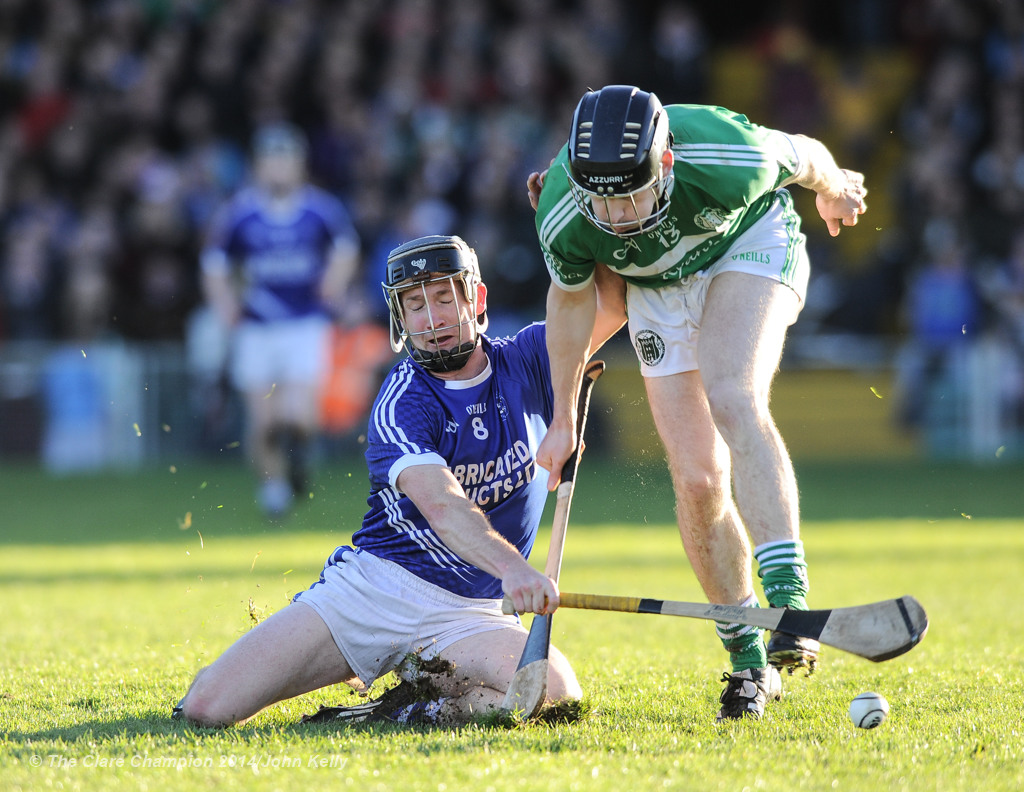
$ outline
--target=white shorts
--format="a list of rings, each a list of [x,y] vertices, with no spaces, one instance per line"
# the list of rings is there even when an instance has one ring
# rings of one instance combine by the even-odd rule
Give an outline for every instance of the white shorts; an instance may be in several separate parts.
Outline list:
[[[247,321],[237,327],[234,334],[231,367],[232,383],[243,392],[268,390],[277,383],[306,384],[317,387],[324,378],[329,360],[330,321],[320,315],[296,319],[262,323]]]
[[[810,269],[804,236],[799,230],[799,224],[788,198],[774,203],[770,211],[739,237],[729,249],[708,269],[689,275],[678,282],[656,289],[627,285],[627,305],[629,334],[638,358],[642,375],[646,377],[660,377],[697,369],[697,349],[704,303],[712,279],[723,272],[741,272],[770,279],[790,287],[797,294],[801,307],[805,299]]]
[[[426,659],[437,655],[459,640],[488,631],[520,627],[519,616],[503,614],[500,600],[465,598],[427,582],[397,564],[377,557],[363,550],[344,548],[339,562],[329,558],[320,581],[294,597],[294,601],[312,607],[326,623],[341,653],[364,686],[368,687],[379,677],[399,667],[408,654],[414,653]]]

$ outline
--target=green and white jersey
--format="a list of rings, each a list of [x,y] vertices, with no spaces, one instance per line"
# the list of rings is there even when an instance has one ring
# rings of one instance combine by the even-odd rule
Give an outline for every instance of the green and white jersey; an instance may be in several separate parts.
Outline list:
[[[552,279],[562,288],[573,292],[591,282],[596,262],[601,262],[638,287],[659,288],[712,265],[744,231],[765,214],[776,199],[776,191],[789,182],[799,169],[798,155],[787,134],[748,122],[746,117],[723,108],[699,105],[670,105],[666,107],[673,137],[674,173],[669,212],[653,231],[623,239],[595,228],[578,210],[570,193],[568,179],[568,145],[563,146],[548,171],[535,217],[541,248]]]

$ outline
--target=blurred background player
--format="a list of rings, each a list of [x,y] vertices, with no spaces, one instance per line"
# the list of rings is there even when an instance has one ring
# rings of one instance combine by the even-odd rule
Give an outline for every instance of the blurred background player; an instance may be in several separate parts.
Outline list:
[[[342,202],[306,181],[307,143],[301,130],[287,123],[276,123],[258,128],[253,139],[253,184],[244,188],[219,212],[212,225],[200,260],[205,297],[223,324],[232,331],[230,373],[232,382],[243,397],[246,416],[246,448],[259,481],[258,502],[268,517],[277,518],[287,513],[294,497],[308,491],[310,445],[318,430],[320,410],[319,397],[328,360],[331,318],[360,310],[359,299],[346,292],[358,266],[360,241]]]
[[[395,669],[406,683],[363,705],[323,708],[313,720],[462,721],[501,705],[528,636],[518,617],[502,613],[501,598],[506,594],[520,612],[546,613],[558,606],[558,591],[553,581],[527,563],[546,501],[546,474],[536,464],[535,453],[552,411],[551,377],[543,323],[533,323],[509,338],[491,340],[483,334],[487,327],[487,294],[475,252],[458,236],[427,236],[401,245],[389,254],[385,284],[394,347],[409,354],[389,372],[370,414],[366,454],[371,486],[368,509],[349,546],[338,547],[327,560],[320,580],[229,648],[212,666],[200,671],[175,714],[207,727],[240,723],[276,701],[342,681],[360,690]],[[551,699],[579,699],[581,692],[573,670],[561,653],[552,648],[548,694]],[[454,667],[452,674],[431,673],[428,699],[403,693],[422,679],[423,662],[436,658]]]
[[[632,86],[614,85],[584,94],[573,117],[569,140],[553,161],[536,204],[538,237],[552,280],[547,303],[548,343],[553,373],[556,414],[538,453],[538,463],[557,472],[576,444],[573,413],[596,317],[624,318],[623,301],[656,427],[664,444],[675,490],[678,527],[691,565],[711,603],[757,605],[752,583],[750,535],[766,598],[773,607],[807,608],[808,579],[799,528],[797,484],[789,456],[769,412],[769,393],[788,329],[802,309],[809,273],[804,237],[786,185],[798,184],[817,193],[816,206],[833,237],[866,209],[862,174],[840,169],[826,148],[816,140],[761,127],[724,108],[699,105],[663,106],[655,95]],[[732,657],[718,720],[761,715],[767,701],[782,695],[777,667],[815,666],[818,642],[776,632],[766,650],[759,629],[719,624],[719,636]],[[536,176],[530,176],[531,193],[540,187]]]

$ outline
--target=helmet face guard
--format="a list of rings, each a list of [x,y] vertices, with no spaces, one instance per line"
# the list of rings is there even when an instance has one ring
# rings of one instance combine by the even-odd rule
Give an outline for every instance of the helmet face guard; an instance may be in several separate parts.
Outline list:
[[[382,284],[390,315],[390,340],[393,351],[398,352],[405,348],[412,359],[429,371],[437,373],[455,371],[463,368],[480,341],[480,336],[487,326],[486,312],[479,312],[477,303],[478,287],[481,282],[479,267],[475,252],[459,237],[438,235],[419,238],[393,249],[388,257],[386,279]],[[457,284],[461,284],[463,297],[470,307],[471,319],[443,326],[436,323],[430,311],[427,286],[446,282],[457,305],[459,297]],[[427,313],[427,330],[409,332],[402,297],[411,290],[420,290]],[[457,330],[457,343],[450,349],[439,349],[440,338]],[[415,346],[414,340],[420,338],[432,340],[436,348],[432,351]]]
[[[669,208],[669,193],[675,176],[670,172],[667,176],[659,179],[632,192],[621,195],[605,193],[592,193],[582,188],[572,177],[570,172],[569,181],[571,194],[580,212],[597,228],[607,233],[623,238],[640,235],[656,228],[664,218]],[[623,223],[612,222],[612,209],[609,199],[628,199],[632,205],[635,220],[629,219]],[[651,194],[652,209],[642,214],[636,199],[648,190]],[[604,210],[599,213],[595,208],[595,204]]]
[[[669,195],[674,178],[672,171],[663,174],[662,158],[671,143],[667,115],[656,96],[633,87],[615,85],[585,93],[576,108],[569,141],[569,166],[567,172],[571,193],[581,213],[600,230],[621,237],[635,236],[653,229],[663,220],[669,209]],[[611,222],[610,199],[626,199],[632,204],[635,218],[625,223]],[[651,208],[640,212],[640,203],[649,203]]]

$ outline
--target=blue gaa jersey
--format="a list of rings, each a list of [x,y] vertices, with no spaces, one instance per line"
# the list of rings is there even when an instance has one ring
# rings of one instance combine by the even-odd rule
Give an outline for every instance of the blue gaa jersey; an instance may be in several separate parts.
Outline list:
[[[487,515],[493,527],[527,557],[531,552],[547,496],[547,471],[537,466],[534,456],[552,418],[553,401],[544,325],[539,322],[521,330],[515,337],[481,341],[490,363],[482,374],[470,381],[445,381],[432,376],[408,358],[396,365],[388,375],[371,412],[366,452],[371,490],[362,526],[352,537],[355,547],[396,563],[425,580],[464,597],[495,598],[503,596],[499,580],[464,561],[443,543],[408,497],[395,486],[400,473],[408,467],[427,464],[448,466],[471,500]],[[337,549],[334,558],[339,560],[344,548]]]
[[[307,184],[280,206],[275,206],[265,192],[255,187],[244,189],[221,211],[212,226],[201,261],[204,271],[227,271],[236,261],[244,274],[243,315],[247,320],[261,322],[300,318],[325,312],[317,293],[320,283],[333,251],[337,248],[355,248],[359,245],[358,235],[343,204],[327,192]]]

